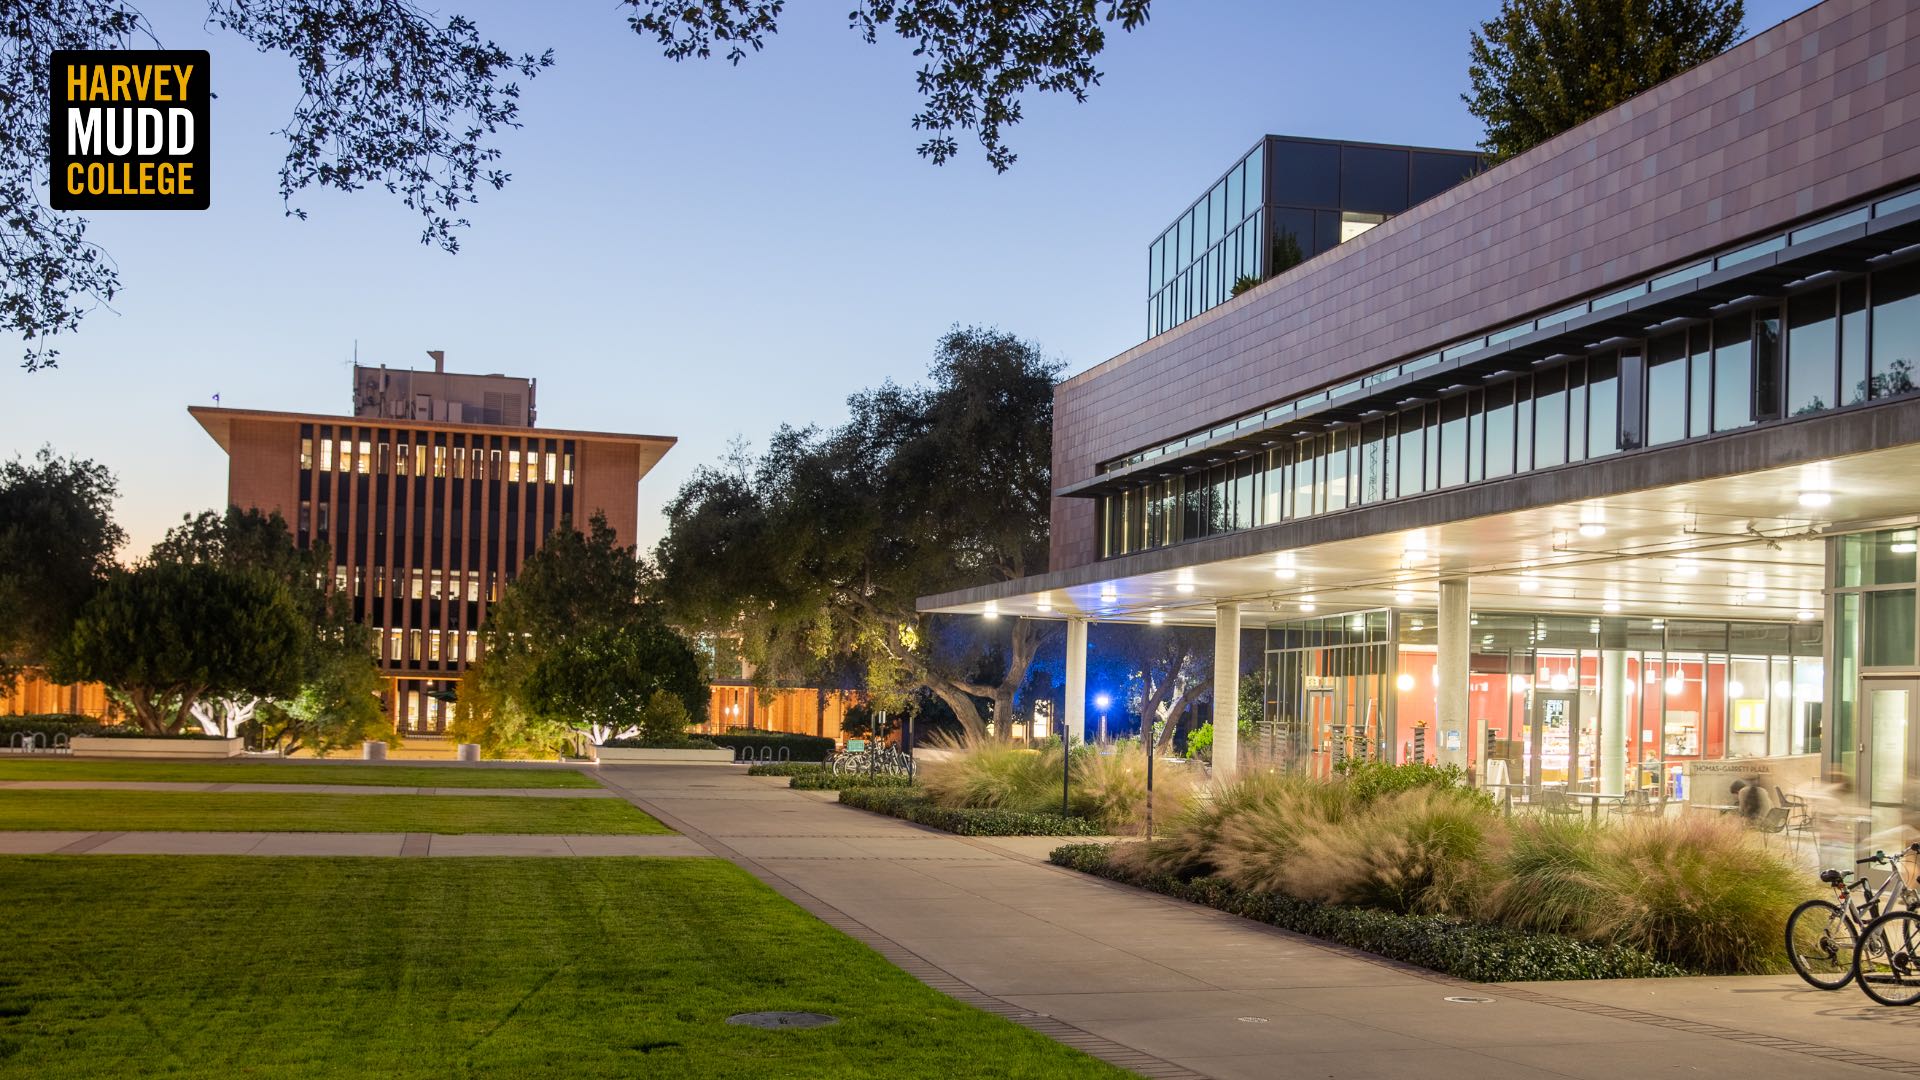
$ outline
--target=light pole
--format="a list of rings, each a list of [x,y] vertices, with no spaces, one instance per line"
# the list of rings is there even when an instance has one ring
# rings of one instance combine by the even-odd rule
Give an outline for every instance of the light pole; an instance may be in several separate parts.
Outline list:
[[[1099,732],[1098,736],[1100,744],[1103,746],[1108,742],[1107,711],[1111,703],[1111,699],[1109,695],[1103,692],[1095,695],[1094,704],[1100,713]]]

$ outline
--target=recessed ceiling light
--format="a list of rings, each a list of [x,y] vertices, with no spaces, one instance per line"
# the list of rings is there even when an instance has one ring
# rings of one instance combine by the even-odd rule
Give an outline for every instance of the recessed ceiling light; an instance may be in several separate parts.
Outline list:
[[[1302,602],[1299,606],[1300,610],[1304,612],[1312,612],[1317,609],[1317,605],[1311,602]]]
[[[1164,621],[1164,615],[1160,610],[1155,610],[1149,613],[1149,622],[1153,625],[1161,625]]]
[[[1530,573],[1526,573],[1518,581],[1518,587],[1521,591],[1528,592],[1533,592],[1538,590],[1540,583],[1537,577]]]
[[[1183,594],[1189,594],[1194,592],[1196,588],[1195,584],[1191,582],[1181,582],[1176,584],[1176,591]]]
[[[983,612],[984,617],[988,619],[997,619],[999,613],[996,602],[990,601],[985,604]]]
[[[1275,576],[1281,580],[1294,580],[1297,576],[1297,571],[1290,567],[1282,567],[1275,570]]]
[[[1811,621],[1817,618],[1817,613],[1809,609],[1804,609],[1797,612],[1796,618],[1801,621]]]
[[[1622,605],[1617,601],[1608,601],[1603,604],[1603,611],[1610,613],[1619,613],[1622,609]]]
[[[1607,530],[1603,524],[1596,522],[1586,522],[1579,525],[1578,532],[1581,537],[1592,539],[1604,536]]]
[[[1749,589],[1742,595],[1746,602],[1753,603],[1764,602],[1767,598],[1767,594],[1764,590],[1756,589]]]
[[[1401,591],[1394,594],[1394,602],[1401,605],[1407,605],[1413,603],[1415,599],[1414,595],[1409,592]]]
[[[1798,496],[1798,504],[1803,507],[1810,508],[1822,508],[1831,504],[1833,495],[1824,491],[1801,491]]]

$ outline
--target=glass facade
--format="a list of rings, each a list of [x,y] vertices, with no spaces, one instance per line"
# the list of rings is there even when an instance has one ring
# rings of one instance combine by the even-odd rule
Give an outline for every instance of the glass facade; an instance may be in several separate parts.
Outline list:
[[[1648,790],[1655,798],[1723,802],[1717,790],[1688,792],[1689,762],[1820,755],[1826,740],[1825,665],[1820,624],[1716,621],[1498,612],[1472,613],[1468,686],[1471,733],[1459,747],[1442,747],[1436,726],[1437,620],[1430,609],[1354,613],[1274,624],[1267,630],[1266,705],[1250,749],[1280,765],[1326,774],[1348,756],[1390,761],[1435,760],[1443,750],[1460,750],[1478,779],[1523,789]]]
[[[1274,445],[1147,479],[1099,497],[1100,554],[1109,557],[1216,535],[1689,439],[1913,392],[1913,367],[1920,354],[1920,266],[1907,266],[1822,285],[1715,318],[1674,326],[1645,339],[1426,402],[1372,411],[1378,415],[1317,434],[1272,440]],[[1338,396],[1343,387],[1310,397]]]
[[[1360,234],[1400,212],[1460,182],[1483,167],[1483,159],[1474,153],[1313,141],[1267,136],[1150,244],[1148,276],[1148,337],[1155,336],[1229,299],[1242,279],[1260,282]]]
[[[1843,536],[1829,540],[1829,610],[1834,668],[1833,746],[1829,756],[1834,774],[1853,784],[1866,806],[1874,833],[1903,825],[1913,808],[1920,805],[1920,677],[1920,634],[1916,634],[1916,598],[1920,591],[1920,567],[1915,560],[1920,531],[1910,527]]]

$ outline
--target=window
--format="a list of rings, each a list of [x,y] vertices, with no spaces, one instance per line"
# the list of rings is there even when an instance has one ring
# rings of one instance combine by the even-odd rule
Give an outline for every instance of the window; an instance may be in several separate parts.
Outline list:
[[[1587,457],[1595,457],[1615,453],[1619,448],[1619,416],[1618,357],[1611,355],[1601,355],[1591,358],[1588,368]]]
[[[1425,491],[1425,478],[1424,429],[1421,422],[1423,410],[1416,408],[1399,413],[1399,431],[1395,455],[1398,462],[1397,494],[1400,498]]]
[[[447,451],[445,447],[436,444],[433,448],[433,476],[437,478],[446,478],[448,474],[447,461]]]
[[[389,645],[387,660],[398,662],[403,659],[403,630],[394,628],[389,631],[388,637]]]
[[[1713,373],[1713,430],[1717,432],[1737,429],[1753,423],[1753,386],[1752,375],[1753,357],[1749,314],[1743,313],[1716,320],[1713,325],[1712,363]]]
[[[309,500],[301,500],[298,505],[297,514],[296,530],[303,537],[309,532],[310,526],[311,504]]]
[[[1489,388],[1486,392],[1484,475],[1490,479],[1510,475],[1514,469],[1514,382],[1508,382]]]
[[[1790,417],[1827,409],[1837,404],[1837,351],[1836,290],[1827,289],[1794,297],[1789,301],[1787,355],[1788,368],[1784,414]]]
[[[1914,389],[1914,369],[1916,358],[1920,358],[1920,268],[1906,267],[1875,274],[1872,283],[1871,373],[1868,397],[1877,398],[1910,392]]]
[[[552,452],[545,453],[545,471],[544,478],[545,482],[551,484],[556,481],[558,473],[558,455]]]
[[[465,632],[466,638],[466,656],[469,661],[477,660],[479,656],[479,635],[477,631],[469,630]]]
[[[315,521],[315,531],[321,534],[329,533],[330,519],[330,506],[328,502],[322,501],[318,505]]]
[[[304,437],[300,439],[299,468],[304,471],[313,469],[313,440],[309,437]]]
[[[1856,404],[1867,400],[1867,356],[1868,352],[1866,294],[1866,283],[1863,279],[1843,283],[1840,289],[1840,397],[1843,404]]]
[[[572,485],[574,481],[573,455],[565,452],[562,456],[562,485]]]
[[[442,635],[438,630],[427,633],[428,655],[429,660],[436,663],[441,660],[442,644]]]
[[[397,445],[395,457],[395,474],[401,476],[409,475],[409,463],[411,456],[409,444],[402,442]]]
[[[1780,309],[1776,306],[1756,310],[1753,321],[1753,415],[1756,420],[1778,419],[1781,415],[1782,375],[1783,369],[1780,342]]]
[[[409,657],[411,661],[417,662],[422,659],[423,631],[418,628],[408,631]]]
[[[323,438],[320,442],[319,470],[325,472],[333,471],[333,440],[329,438]]]
[[[510,482],[518,482],[520,478],[520,451],[516,449],[508,452],[508,470],[505,478]]]
[[[1442,402],[1439,407],[1439,470],[1438,483],[1440,487],[1452,487],[1466,482],[1468,458],[1467,417],[1467,395],[1461,394]]]
[[[427,475],[427,454],[428,448],[426,443],[419,443],[415,445],[414,475],[423,477]]]
[[[1713,375],[1707,346],[1708,338],[1707,328],[1703,325],[1691,329],[1686,335],[1689,345],[1689,362],[1690,382],[1688,396],[1689,422],[1688,437],[1700,437],[1710,434],[1713,396]]]
[[[1534,468],[1548,468],[1564,464],[1566,460],[1566,370],[1560,369],[1536,375],[1534,397],[1536,405],[1534,437]]]
[[[410,573],[410,586],[409,597],[414,600],[423,599],[425,579],[424,572],[421,568],[413,568]]]

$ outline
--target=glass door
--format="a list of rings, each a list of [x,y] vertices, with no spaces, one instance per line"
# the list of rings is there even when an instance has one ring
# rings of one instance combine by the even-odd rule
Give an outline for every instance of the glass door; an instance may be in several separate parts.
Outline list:
[[[1572,761],[1571,744],[1578,698],[1575,691],[1544,691],[1537,689],[1533,692],[1528,735],[1527,760],[1528,768],[1527,785],[1531,793],[1537,796],[1543,786],[1566,787],[1569,781],[1569,769]]]
[[[1916,722],[1916,709],[1920,707],[1920,680],[1863,680],[1864,712],[1867,724],[1863,773],[1867,780],[1863,786],[1870,812],[1874,834],[1902,825],[1910,801],[1920,796],[1920,722]]]

